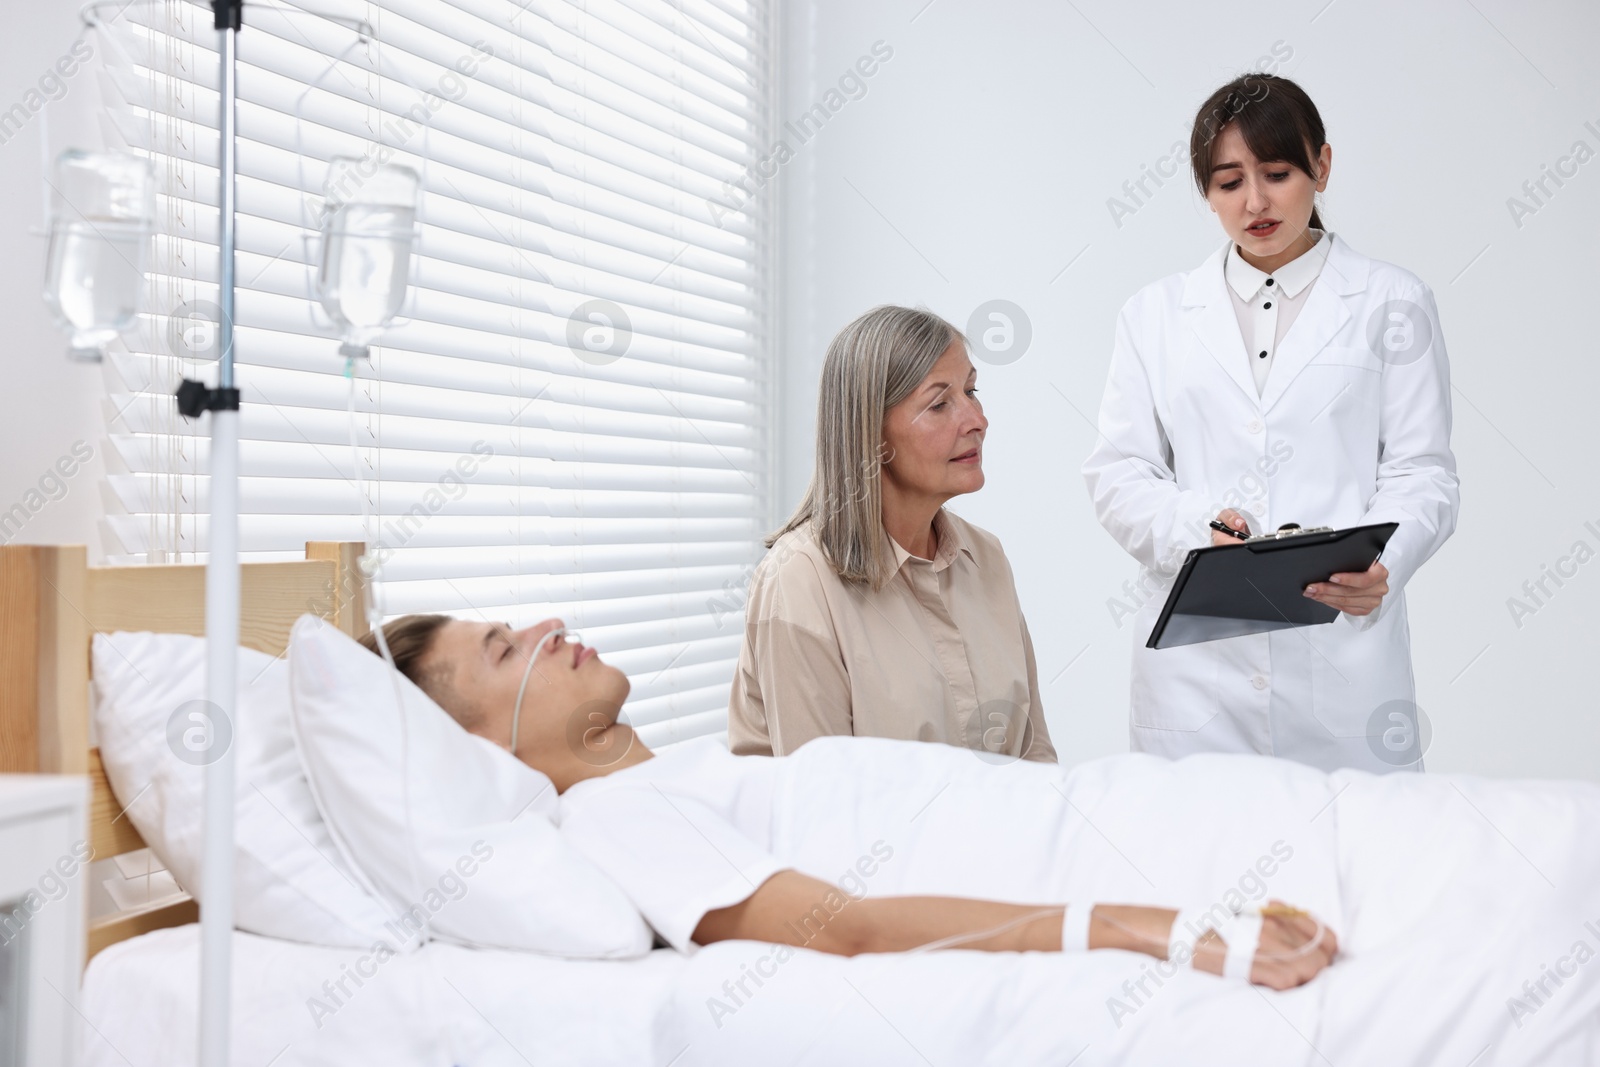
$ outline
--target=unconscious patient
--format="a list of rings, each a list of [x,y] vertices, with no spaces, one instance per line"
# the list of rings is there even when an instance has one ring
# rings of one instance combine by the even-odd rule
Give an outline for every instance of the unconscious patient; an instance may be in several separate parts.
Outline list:
[[[1466,960],[1483,945],[1462,945],[1462,923],[1506,934],[1511,923],[1523,929],[1481,965],[1511,965],[1537,931],[1600,914],[1600,882],[1594,876],[1600,791],[1585,783],[1474,783],[1466,791],[1448,776],[1375,776],[1352,770],[1329,775],[1293,762],[1253,756],[1203,755],[1175,762],[1137,753],[1063,767],[1009,759],[941,743],[824,736],[783,757],[735,756],[711,738],[652,753],[618,715],[631,686],[626,676],[551,620],[525,629],[413,614],[383,628],[396,666],[467,730],[512,752],[559,790],[561,833],[623,889],[660,938],[683,953],[722,940],[749,940],[843,955],[950,948],[1003,952],[1122,949],[1152,956],[1168,979],[1184,967],[1286,990],[1306,983],[1352,949],[1347,924],[1374,953],[1430,941],[1449,945]],[[1536,891],[1494,851],[1516,826],[1483,833],[1482,810],[1502,785],[1546,805],[1532,816],[1544,832],[1572,837],[1547,896],[1515,906],[1501,895]],[[1455,858],[1419,865],[1416,854],[1440,840],[1454,840]]]
[[[410,616],[390,623],[385,631],[396,665],[469,731],[509,748],[525,763],[548,776],[563,796],[563,825],[579,848],[622,886],[658,934],[679,949],[733,939],[789,944],[842,955],[904,951],[950,941],[968,949],[1003,951],[1122,948],[1166,958],[1171,950],[1195,968],[1221,975],[1229,947],[1214,927],[1172,940],[1176,910],[1105,904],[1080,903],[1046,906],[929,895],[853,899],[842,887],[794,870],[770,838],[771,806],[780,802],[774,772],[800,757],[733,756],[715,745],[697,746],[694,760],[655,756],[617,716],[630,688],[626,676],[583,644],[568,641],[555,620],[522,630],[437,616]],[[1262,915],[1251,980],[1280,989],[1300,985],[1326,966],[1337,951],[1337,936],[1310,916],[1287,908]],[[972,761],[964,750],[916,742],[841,737],[816,739],[804,751],[870,746],[907,757],[925,752]],[[710,863],[699,862],[707,841],[714,847]],[[975,761],[968,772],[998,769]]]

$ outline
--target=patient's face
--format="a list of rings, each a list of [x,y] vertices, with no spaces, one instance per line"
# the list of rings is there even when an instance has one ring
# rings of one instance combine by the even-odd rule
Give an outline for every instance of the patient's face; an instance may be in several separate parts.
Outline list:
[[[976,395],[976,372],[961,341],[954,341],[912,393],[885,413],[884,440],[893,453],[881,472],[884,481],[907,495],[945,498],[974,491],[983,487],[982,447],[988,424]]]
[[[613,725],[631,686],[622,671],[602,661],[593,649],[558,635],[539,645],[544,636],[561,627],[560,620],[551,619],[517,631],[506,625],[453,620],[441,627],[424,661],[425,668],[440,667],[449,671],[448,699],[462,706],[450,709],[468,722],[472,731],[504,747],[509,747],[517,692],[532,659],[518,730],[517,756],[536,768],[541,762],[571,746],[571,738],[588,730]]]

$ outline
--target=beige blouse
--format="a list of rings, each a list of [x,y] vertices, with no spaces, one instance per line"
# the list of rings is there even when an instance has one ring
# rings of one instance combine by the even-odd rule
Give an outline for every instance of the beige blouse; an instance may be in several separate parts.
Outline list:
[[[1006,556],[994,536],[942,508],[933,521],[938,547],[933,561],[915,557],[891,540],[899,569],[881,591],[839,579],[806,526],[783,535],[760,563],[750,584],[744,641],[730,699],[729,746],[735,754],[788,754],[818,735],[859,735],[941,742],[980,750],[986,759],[1056,760],[1041,706],[1034,653]]]

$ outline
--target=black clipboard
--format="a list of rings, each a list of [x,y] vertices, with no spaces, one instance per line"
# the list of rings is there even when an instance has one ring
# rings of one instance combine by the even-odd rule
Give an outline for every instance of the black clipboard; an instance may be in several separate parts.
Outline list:
[[[1335,573],[1364,571],[1377,560],[1399,523],[1390,522],[1330,531],[1305,533],[1274,539],[1203,547],[1189,551],[1145,647],[1160,649],[1300,626],[1328,624],[1338,618],[1339,610],[1303,596],[1304,586],[1323,581]]]

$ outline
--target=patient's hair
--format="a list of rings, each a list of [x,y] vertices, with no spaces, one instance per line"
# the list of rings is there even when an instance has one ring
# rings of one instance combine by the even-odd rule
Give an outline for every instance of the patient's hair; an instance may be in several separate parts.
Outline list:
[[[886,305],[873,308],[842,329],[828,346],[819,387],[814,474],[804,499],[784,526],[765,540],[769,548],[784,534],[808,524],[823,554],[843,580],[880,589],[895,573],[894,555],[883,527],[880,471],[883,464],[883,426],[886,412],[911,394],[950,345],[966,339],[953,325],[926,309]]]
[[[440,629],[452,620],[449,616],[434,614],[412,614],[393,620],[383,627],[384,638],[397,668],[465,728],[471,729],[473,724],[461,698],[453,683],[453,670],[449,665],[424,662]],[[375,631],[370,631],[358,639],[363,646],[375,654],[381,655]]]

